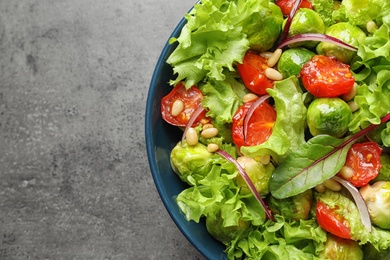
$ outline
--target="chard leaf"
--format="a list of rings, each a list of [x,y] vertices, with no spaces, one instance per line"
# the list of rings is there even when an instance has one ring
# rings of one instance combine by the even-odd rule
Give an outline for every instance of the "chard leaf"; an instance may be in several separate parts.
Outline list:
[[[293,196],[313,187],[332,177],[341,169],[345,162],[348,151],[352,144],[371,131],[390,120],[390,112],[381,119],[380,124],[373,124],[353,135],[342,139],[338,139],[328,135],[319,135],[312,138],[298,149],[289,155],[283,163],[276,168],[271,177],[269,184],[269,189],[272,195],[276,198],[281,199]]]
[[[338,139],[328,135],[318,135],[311,139],[295,152],[290,154],[283,163],[276,168],[270,180],[269,188],[273,196],[279,199],[286,198],[298,194],[319,184],[332,177],[341,169],[345,162],[348,150],[353,143],[354,142],[346,142],[342,139]]]

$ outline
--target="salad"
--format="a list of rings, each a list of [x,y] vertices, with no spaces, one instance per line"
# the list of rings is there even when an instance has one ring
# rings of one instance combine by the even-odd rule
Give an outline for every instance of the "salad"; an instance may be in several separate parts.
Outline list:
[[[161,100],[161,114],[165,121],[182,129],[183,135],[171,152],[170,160],[173,169],[180,179],[189,185],[176,198],[179,207],[189,221],[199,222],[203,219],[209,234],[225,245],[228,259],[388,259],[390,255],[390,24],[390,1],[370,0],[366,1],[350,0],[339,1],[323,0],[205,0],[197,3],[186,16],[187,22],[179,36],[169,41],[177,46],[167,60],[176,75],[171,81],[172,91]]]

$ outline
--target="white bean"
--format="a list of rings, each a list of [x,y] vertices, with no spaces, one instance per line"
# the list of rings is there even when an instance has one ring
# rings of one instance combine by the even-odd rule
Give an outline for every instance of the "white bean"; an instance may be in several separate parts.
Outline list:
[[[219,148],[219,146],[218,145],[214,143],[209,143],[211,144],[208,144],[207,148],[208,152],[213,153],[211,152],[216,152]]]
[[[349,179],[354,175],[354,171],[351,167],[347,166],[344,165],[339,172],[344,179]]]
[[[282,74],[278,71],[272,68],[268,68],[265,70],[265,74],[267,78],[275,81],[282,80],[283,78]]]
[[[342,187],[341,188],[341,184],[336,181],[331,179],[328,179],[324,181],[323,184],[325,187],[333,191],[340,191]]]
[[[218,133],[218,129],[213,127],[212,128],[208,128],[204,130],[201,132],[201,136],[204,138],[210,138],[215,137]]]
[[[357,111],[359,108],[356,102],[354,101],[351,101],[347,102],[347,103],[351,110],[353,112]]]
[[[198,135],[195,129],[191,127],[192,128],[188,128],[186,134],[185,133],[187,144],[191,146],[196,145],[198,142]]]
[[[174,116],[178,116],[184,109],[184,104],[182,100],[178,99],[174,101],[172,105],[171,111],[171,115]]]
[[[267,66],[272,67],[274,67],[276,65],[280,58],[282,53],[282,49],[276,49],[268,59],[267,62]]]
[[[246,93],[243,97],[243,102],[246,103],[254,100],[258,98],[258,96],[256,94],[252,93],[248,93],[247,95]]]

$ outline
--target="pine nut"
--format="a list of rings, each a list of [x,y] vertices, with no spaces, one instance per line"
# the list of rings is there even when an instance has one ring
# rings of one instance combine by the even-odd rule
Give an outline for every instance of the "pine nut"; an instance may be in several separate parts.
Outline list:
[[[174,101],[172,105],[171,111],[171,115],[174,116],[178,116],[184,109],[184,104],[182,100],[178,99]]]
[[[280,58],[282,53],[282,49],[276,49],[268,59],[267,62],[267,66],[272,67],[274,67],[276,65]]]
[[[214,143],[209,143],[211,144],[208,144],[207,148],[208,152],[213,153],[211,152],[216,152],[219,148],[219,146],[218,145]]]
[[[243,102],[246,103],[257,99],[258,97],[256,94],[252,93],[248,93],[249,94],[245,94],[243,97]]]
[[[218,133],[218,129],[213,127],[214,128],[208,128],[204,130],[201,132],[201,136],[204,138],[210,138],[215,137]]]
[[[268,79],[276,81],[280,80],[284,79],[283,78],[282,74],[278,71],[272,68],[268,68],[265,70],[265,74]]]
[[[344,94],[343,96],[343,100],[345,101],[349,101],[353,99],[356,95],[357,91],[357,84],[356,81],[350,91]]]
[[[270,162],[270,155],[263,155],[258,159],[260,159],[260,163],[264,165],[268,165]]]
[[[341,187],[340,183],[337,182],[337,181],[330,179],[328,179],[324,181],[323,184],[325,187],[333,191],[340,191],[342,187]]]
[[[324,185],[323,184],[319,184],[315,186],[315,190],[320,193],[326,192],[325,191],[326,189]]]
[[[266,52],[261,52],[260,55],[261,56],[268,59],[269,58],[272,56],[273,52],[264,51]]]
[[[378,28],[377,24],[373,21],[368,21],[366,25],[366,28],[369,33],[374,33]]]
[[[354,171],[351,167],[347,166],[344,165],[339,172],[340,174],[343,178],[348,180],[348,179],[352,178],[353,174],[354,176]]]
[[[356,102],[354,101],[351,101],[347,102],[347,103],[351,110],[353,112],[357,111],[359,108]]]
[[[197,144],[198,142],[198,135],[195,129],[193,128],[188,128],[185,137],[186,135],[186,140],[188,145],[192,146]]]
[[[206,124],[202,126],[202,130],[205,130],[209,128],[213,128],[214,127],[211,123],[207,123],[209,124]]]

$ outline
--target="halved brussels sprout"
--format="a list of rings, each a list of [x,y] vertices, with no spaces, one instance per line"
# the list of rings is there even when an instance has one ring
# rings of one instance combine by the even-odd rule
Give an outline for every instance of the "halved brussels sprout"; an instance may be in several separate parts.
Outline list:
[[[375,183],[372,185],[367,185],[361,188],[360,192],[364,199],[367,205],[370,215],[372,223],[384,229],[390,229],[390,182],[380,181]]]
[[[296,13],[291,23],[288,36],[291,37],[299,34],[308,33],[318,33],[323,34],[325,31],[325,25],[322,19],[318,13],[311,9],[305,8],[300,8]],[[308,41],[310,42],[294,43],[290,47],[304,46],[310,48],[315,47],[319,42]]]
[[[314,136],[321,134],[327,134],[338,138],[343,136],[347,132],[349,123],[352,117],[352,113],[350,108],[346,102],[339,98],[316,98],[309,106],[307,112],[307,122],[309,129],[310,133]]]
[[[270,3],[269,6],[270,9],[261,9],[261,11],[252,15],[243,25],[243,32],[246,33],[249,41],[250,48],[257,51],[265,51],[270,49],[274,45],[280,34],[282,27],[283,19],[283,15],[279,7],[275,3]]]
[[[291,48],[293,49],[288,49],[282,53],[277,65],[278,70],[283,76],[283,78],[287,78],[291,76],[298,76],[303,65],[304,64],[314,56],[314,53],[304,48]]]
[[[278,214],[283,216],[287,220],[295,220],[299,221],[301,219],[307,219],[309,215],[313,199],[313,194],[311,189],[309,189],[304,192],[294,196],[288,198],[282,199],[277,199],[272,196],[270,196],[269,202],[269,206],[271,210],[274,214]]]
[[[326,31],[325,34],[336,38],[346,43],[355,47],[358,47],[361,42],[363,42],[366,36],[364,32],[358,27],[345,22],[341,22],[330,26]],[[347,50],[332,43],[326,42],[322,42],[317,45],[316,49],[319,54],[336,57],[338,60],[344,63],[350,63],[355,56],[356,56],[356,52],[351,50]]]
[[[185,141],[182,145],[180,141],[171,151],[170,160],[172,168],[176,174],[180,177],[181,180],[190,184],[192,183],[189,179],[190,175],[196,182],[202,179],[209,173],[212,166],[212,162],[210,159],[212,155],[207,149],[205,145],[198,143],[193,146],[188,145]]]
[[[337,237],[338,236],[328,235],[328,238],[325,244],[325,250],[321,251],[319,255],[320,259],[327,259],[348,260],[352,259],[355,260],[363,260],[363,251],[361,247],[357,241],[350,240]]]

